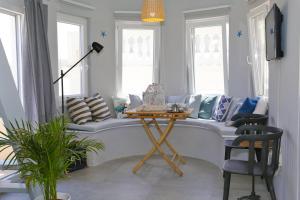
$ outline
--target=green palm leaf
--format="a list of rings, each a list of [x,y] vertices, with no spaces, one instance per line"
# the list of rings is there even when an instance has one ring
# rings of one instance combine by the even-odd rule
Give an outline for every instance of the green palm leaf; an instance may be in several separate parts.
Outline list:
[[[33,125],[27,122],[22,121],[20,122],[16,121],[13,123],[9,123],[11,128],[7,129],[7,133],[0,133],[0,153],[12,145],[14,152],[10,153],[5,160],[6,167],[8,167],[12,164],[17,161],[21,178],[25,180],[27,187],[37,185],[42,186],[45,200],[56,200],[56,192],[57,180],[65,175],[69,166],[86,156],[86,152],[98,152],[105,149],[104,144],[87,138],[79,139],[75,133],[66,133],[67,121],[64,117],[57,117],[48,123],[42,124],[37,124]]]

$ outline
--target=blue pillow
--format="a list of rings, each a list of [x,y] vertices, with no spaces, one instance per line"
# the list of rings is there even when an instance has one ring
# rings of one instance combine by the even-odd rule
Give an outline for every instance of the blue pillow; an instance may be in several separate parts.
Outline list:
[[[232,98],[225,95],[222,95],[219,102],[217,107],[213,115],[213,119],[219,122],[223,121],[227,112],[228,108],[230,107],[230,105]]]
[[[243,104],[241,108],[240,108],[238,113],[242,113],[249,114],[253,113],[255,109],[258,102],[259,98],[252,99],[250,98],[246,98],[246,99]]]

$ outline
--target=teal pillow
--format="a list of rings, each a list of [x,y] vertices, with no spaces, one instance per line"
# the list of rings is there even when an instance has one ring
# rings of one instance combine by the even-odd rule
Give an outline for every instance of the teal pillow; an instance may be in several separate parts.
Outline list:
[[[199,112],[198,117],[202,119],[211,119],[212,117],[212,112],[216,102],[217,98],[217,96],[208,96],[204,98],[202,99],[204,100],[202,100]]]

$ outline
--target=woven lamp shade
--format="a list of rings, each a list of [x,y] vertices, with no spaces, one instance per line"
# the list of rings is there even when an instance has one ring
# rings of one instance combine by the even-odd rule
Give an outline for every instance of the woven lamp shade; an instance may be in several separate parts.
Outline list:
[[[165,19],[164,5],[163,0],[144,0],[142,11],[141,15],[142,21],[147,22],[163,22]]]

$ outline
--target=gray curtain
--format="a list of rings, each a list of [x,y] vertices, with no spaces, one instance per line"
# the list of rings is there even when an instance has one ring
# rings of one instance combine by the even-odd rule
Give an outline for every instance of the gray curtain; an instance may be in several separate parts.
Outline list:
[[[22,50],[23,62],[21,82],[22,81],[21,89],[24,108],[27,120],[34,122],[47,122],[52,119],[55,114],[56,109],[54,88],[52,82],[53,82],[51,70],[51,65],[47,33],[48,7],[43,4],[42,0],[24,0],[25,8],[25,17],[23,29]]]

